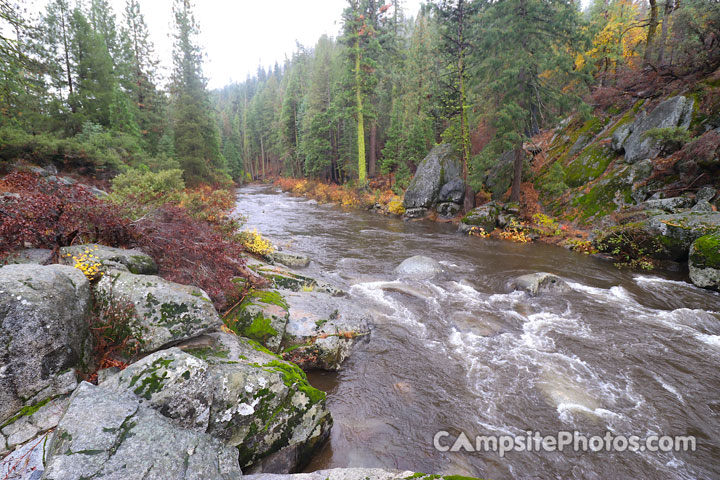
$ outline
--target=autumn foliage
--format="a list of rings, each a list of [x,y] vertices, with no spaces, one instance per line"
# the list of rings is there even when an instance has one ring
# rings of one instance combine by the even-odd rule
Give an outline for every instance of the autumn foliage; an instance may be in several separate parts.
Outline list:
[[[118,214],[117,209],[98,198],[84,186],[76,184],[68,185],[26,172],[14,172],[0,179],[0,258],[14,250],[24,248],[47,248],[56,250],[73,243],[99,243],[118,246],[127,245],[131,240],[131,234],[128,228],[128,220]]]

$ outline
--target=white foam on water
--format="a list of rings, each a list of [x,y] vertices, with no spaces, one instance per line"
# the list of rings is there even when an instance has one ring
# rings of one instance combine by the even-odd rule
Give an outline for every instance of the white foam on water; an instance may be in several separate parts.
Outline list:
[[[388,282],[379,281],[381,282],[372,282],[360,283],[353,285],[350,289],[351,293],[357,293],[381,305],[388,307],[395,313],[390,317],[407,325],[417,328],[424,337],[428,329],[424,324],[416,320],[413,313],[401,303],[386,295],[383,288]]]
[[[665,380],[656,373],[652,373],[653,378],[666,390],[676,396],[676,397],[681,403],[685,403],[685,402],[681,394],[671,385],[664,381]]]
[[[651,286],[654,284],[665,286],[672,286],[689,287],[693,287],[690,283],[681,281],[666,279],[659,277],[654,276],[634,275],[632,280],[637,284],[642,287]]]
[[[442,260],[437,263],[440,263],[442,265],[453,268],[457,268],[460,267],[456,264],[449,261],[442,261]]]
[[[558,417],[563,423],[574,424],[573,413],[579,413],[600,419],[606,420],[610,420],[623,417],[624,416],[614,412],[603,408],[590,408],[584,405],[575,403],[560,403],[557,407]]]
[[[701,341],[711,346],[716,348],[720,348],[720,335],[697,334],[696,337]]]

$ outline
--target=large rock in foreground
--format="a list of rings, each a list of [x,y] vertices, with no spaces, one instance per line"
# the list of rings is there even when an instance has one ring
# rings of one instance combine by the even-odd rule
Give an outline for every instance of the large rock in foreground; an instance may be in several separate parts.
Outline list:
[[[103,276],[96,286],[96,301],[106,305],[126,305],[133,310],[132,320],[128,328],[138,342],[138,353],[152,352],[166,345],[184,340],[220,328],[222,323],[208,295],[197,287],[182,285],[167,281],[157,276],[139,275],[124,272],[114,271]]]
[[[699,287],[720,290],[720,233],[717,233],[709,235],[703,236],[694,241],[690,248],[689,257],[689,271],[692,282]]]
[[[73,394],[69,405],[57,428],[47,451],[47,466],[42,478],[49,480],[76,480],[94,478],[131,480],[198,479],[237,480],[242,474],[237,461],[237,451],[209,435],[178,427],[157,412],[143,405],[133,396],[113,393],[83,382]]]
[[[158,268],[153,258],[139,250],[129,249],[123,249],[94,244],[83,244],[60,248],[59,256],[60,262],[69,265],[74,265],[75,261],[73,257],[80,258],[84,255],[90,256],[98,262],[102,264],[104,271],[108,271],[114,268],[128,271],[135,274],[140,274],[153,275],[158,273]]]
[[[420,164],[404,196],[403,204],[408,216],[421,216],[429,209],[435,206],[439,198],[442,187],[446,184],[450,184],[444,193],[444,201],[454,200],[461,189],[457,181],[462,176],[462,166],[452,146],[448,144],[442,144],[434,147]]]
[[[8,265],[0,268],[0,426],[25,405],[30,405],[55,396],[71,392],[76,386],[76,368],[88,359],[90,334],[88,324],[91,305],[88,279],[78,269],[59,265],[42,266],[26,264],[22,265]]]
[[[339,300],[321,292],[284,292],[289,309],[289,314],[283,341],[283,358],[296,364],[305,370],[318,369],[339,370],[341,365],[350,354],[355,342],[369,334],[371,318],[360,306],[347,299]]]
[[[103,388],[117,392],[133,392],[141,402],[150,406],[182,427],[209,434],[240,450],[240,463],[243,467],[253,465],[255,469],[280,473],[295,471],[328,436],[333,421],[325,405],[325,394],[309,385],[304,373],[296,366],[285,362],[248,340],[226,333],[218,332],[192,341],[182,346],[185,351],[176,348],[160,351],[146,357],[102,383]]]
[[[683,96],[677,96],[668,99],[659,104],[651,113],[644,111],[638,114],[634,122],[629,126],[624,126],[616,130],[612,138],[612,147],[619,152],[625,151],[625,160],[630,163],[645,159],[654,159],[667,147],[661,141],[648,137],[647,132],[652,129],[671,128],[677,127],[687,130],[691,123],[694,100]]]

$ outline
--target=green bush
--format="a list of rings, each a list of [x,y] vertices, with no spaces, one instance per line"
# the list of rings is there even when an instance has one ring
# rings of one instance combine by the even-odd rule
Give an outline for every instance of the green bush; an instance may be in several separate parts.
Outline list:
[[[670,127],[666,128],[656,128],[648,130],[645,134],[646,137],[665,143],[675,143],[684,144],[690,141],[690,134],[687,129],[680,127]]]
[[[181,201],[185,184],[183,180],[183,172],[179,169],[163,170],[159,172],[152,172],[145,167],[138,169],[131,169],[115,177],[112,182],[112,191],[109,196],[108,200],[127,209],[131,216],[138,217],[150,210],[166,203],[177,203]]]

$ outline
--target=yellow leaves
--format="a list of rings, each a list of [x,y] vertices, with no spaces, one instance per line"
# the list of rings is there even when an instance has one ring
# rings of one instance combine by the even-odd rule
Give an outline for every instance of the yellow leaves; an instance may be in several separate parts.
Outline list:
[[[532,241],[529,236],[525,233],[514,228],[510,228],[499,233],[500,239],[512,241],[518,243],[529,243]]]
[[[97,246],[92,249],[86,248],[81,255],[75,255],[67,254],[67,257],[71,258],[75,261],[74,267],[82,271],[89,281],[93,281],[99,279],[103,274],[102,269],[102,263],[98,260],[100,259],[91,252],[97,250]]]
[[[487,238],[491,235],[490,234],[484,230],[484,228],[476,226],[472,226],[468,233],[470,236],[474,236],[482,238]]]
[[[246,231],[241,233],[241,240],[246,250],[254,254],[264,256],[274,252],[274,248],[269,240],[264,239],[261,234],[259,234],[255,228],[251,231]]]
[[[391,214],[398,215],[404,215],[405,211],[402,200],[396,196],[388,204],[388,210]]]
[[[585,65],[585,58],[582,54],[578,54],[575,59],[574,65],[576,70],[581,70]]]

